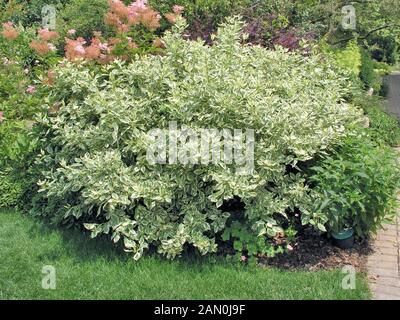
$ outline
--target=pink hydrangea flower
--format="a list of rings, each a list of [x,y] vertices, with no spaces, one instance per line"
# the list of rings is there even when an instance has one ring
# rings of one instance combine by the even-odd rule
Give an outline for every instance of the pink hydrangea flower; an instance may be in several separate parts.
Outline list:
[[[66,32],[70,35],[74,35],[76,32],[76,30],[74,29],[70,29]]]
[[[27,93],[32,94],[36,91],[36,87],[33,85],[29,85],[27,89],[26,90]]]

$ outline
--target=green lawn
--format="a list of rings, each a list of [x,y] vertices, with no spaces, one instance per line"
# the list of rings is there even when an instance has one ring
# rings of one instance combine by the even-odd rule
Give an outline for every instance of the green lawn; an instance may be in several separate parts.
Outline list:
[[[105,239],[93,240],[77,231],[68,231],[49,228],[32,218],[13,211],[0,211],[0,299],[368,299],[370,295],[365,276],[360,274],[357,277],[357,286],[355,290],[345,290],[340,287],[344,275],[339,271],[307,272],[291,272],[251,267],[242,267],[219,263],[212,263],[206,259],[192,260],[185,259],[169,261],[156,257],[145,257],[136,263],[129,256],[112,247],[111,242]],[[46,290],[41,288],[42,268],[45,264],[56,267],[56,290]]]

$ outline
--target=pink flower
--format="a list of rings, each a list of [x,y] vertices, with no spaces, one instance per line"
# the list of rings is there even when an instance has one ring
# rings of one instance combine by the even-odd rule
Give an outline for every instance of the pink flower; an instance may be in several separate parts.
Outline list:
[[[108,47],[108,44],[106,43],[100,43],[99,46],[100,49],[106,51],[107,51]]]
[[[76,32],[76,30],[74,29],[70,29],[66,32],[70,35],[74,35]]]
[[[3,115],[4,115],[3,111],[0,111],[0,121],[1,123],[4,119]]]
[[[13,23],[9,21],[8,22],[2,23],[3,28],[5,29],[9,29],[14,27]]]
[[[44,41],[49,41],[57,39],[59,36],[58,32],[54,31],[51,31],[47,28],[43,28],[45,29],[39,29],[38,32],[40,39]]]
[[[139,11],[147,9],[146,8],[147,1],[145,0],[137,0],[134,2],[128,7],[129,11],[129,15],[131,16],[135,16],[137,15]]]
[[[83,55],[84,53],[85,55],[85,49],[81,44],[77,44],[79,45],[75,46],[74,50],[78,53]]]
[[[4,30],[0,32],[1,36],[2,34],[6,39],[10,40],[14,40],[19,36],[19,32],[14,26],[12,22],[4,22],[6,23],[2,23],[3,29]]]
[[[79,43],[83,45],[85,45],[87,43],[85,39],[81,37],[80,37],[77,39],[78,43]]]
[[[182,14],[183,10],[184,12],[184,8],[183,6],[175,5],[173,7],[173,12],[178,15]]]
[[[242,255],[240,259],[242,262],[246,262],[247,258],[246,256]]]
[[[287,248],[289,251],[293,251],[293,247],[292,246],[288,244],[287,247]]]
[[[48,46],[48,48],[52,51],[56,51],[57,50],[55,46],[53,44],[49,43]]]
[[[26,90],[27,93],[32,94],[36,91],[36,87],[33,85],[29,85],[27,89]]]

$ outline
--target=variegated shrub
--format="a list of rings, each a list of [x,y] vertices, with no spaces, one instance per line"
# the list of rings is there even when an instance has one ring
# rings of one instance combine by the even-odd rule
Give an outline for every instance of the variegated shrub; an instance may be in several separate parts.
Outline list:
[[[218,30],[213,47],[198,41],[185,41],[181,35],[185,26],[182,20],[163,39],[166,49],[164,54],[139,57],[129,64],[117,61],[95,72],[84,66],[66,63],[57,70],[58,78],[49,101],[49,113],[40,120],[43,151],[36,162],[43,167],[43,176],[39,184],[42,197],[36,211],[57,221],[82,224],[95,235],[103,233],[110,234],[114,241],[124,241],[126,250],[132,252],[137,260],[150,245],[170,258],[180,255],[185,245],[194,245],[203,255],[217,250],[216,235],[224,230],[229,213],[221,209],[221,205],[234,198],[244,202],[246,218],[257,236],[273,238],[286,224],[289,214],[300,210],[303,224],[311,224],[323,230],[326,219],[321,213],[311,211],[312,201],[301,171],[287,170],[305,161],[312,159],[337,142],[346,132],[346,127],[358,119],[358,111],[344,101],[351,87],[346,77],[338,75],[328,61],[317,55],[307,57],[279,48],[273,51],[264,48],[242,45],[240,31],[243,23],[236,19],[230,19]],[[155,128],[167,129],[171,120],[198,131],[204,128],[255,129],[255,159],[254,172],[250,175],[236,175],[234,164],[197,165],[164,164],[150,165],[146,160],[146,150],[149,145],[147,132]]]

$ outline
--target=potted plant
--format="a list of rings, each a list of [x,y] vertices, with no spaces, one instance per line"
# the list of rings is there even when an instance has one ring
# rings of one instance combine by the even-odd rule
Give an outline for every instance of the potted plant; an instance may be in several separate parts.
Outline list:
[[[351,249],[354,245],[355,239],[354,222],[352,219],[352,214],[351,210],[340,210],[338,207],[336,213],[337,211],[336,219],[332,219],[330,225],[330,233],[333,245],[334,245],[342,249]]]

